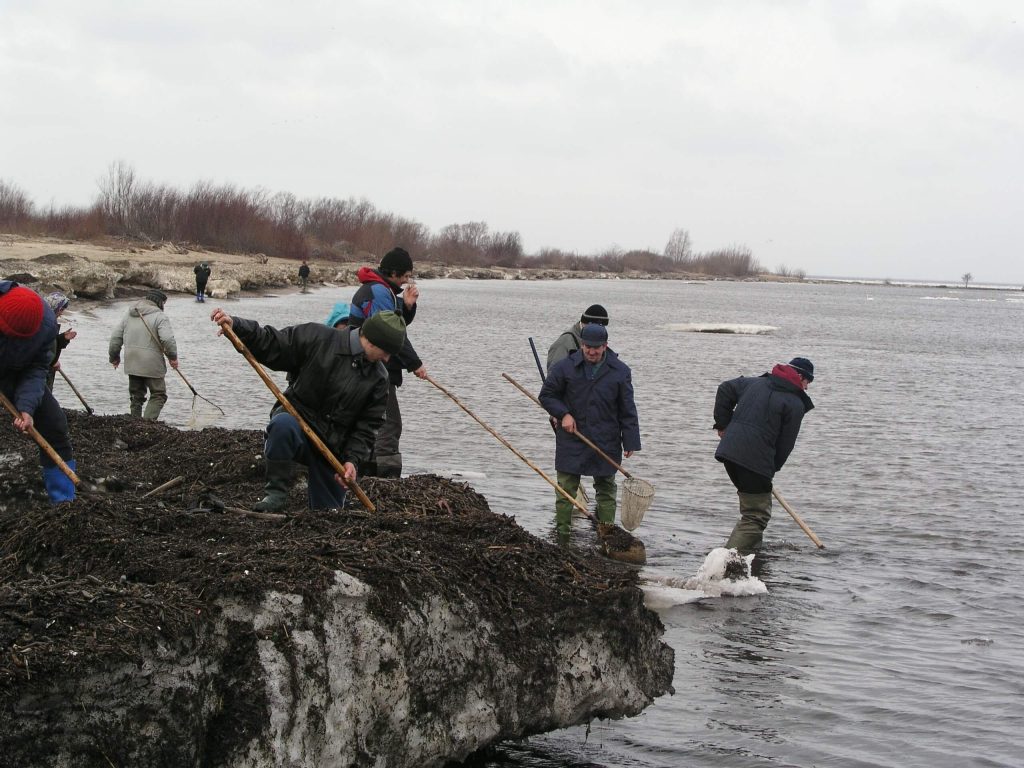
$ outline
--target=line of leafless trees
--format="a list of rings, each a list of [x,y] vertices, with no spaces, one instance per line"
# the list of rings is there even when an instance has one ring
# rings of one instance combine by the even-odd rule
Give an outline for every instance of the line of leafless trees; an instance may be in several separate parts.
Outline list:
[[[112,164],[98,182],[99,193],[94,203],[83,207],[50,207],[39,209],[19,187],[0,179],[0,232],[91,240],[110,236],[152,242],[169,241],[240,253],[261,253],[272,256],[347,261],[359,253],[382,254],[398,243],[426,260],[468,266],[534,267],[615,272],[639,271],[656,273],[681,272],[728,276],[750,276],[763,271],[749,248],[738,245],[703,253],[693,252],[688,232],[676,229],[662,253],[646,250],[625,250],[615,247],[593,255],[548,248],[526,255],[518,232],[492,232],[484,221],[448,225],[433,234],[424,223],[381,210],[365,199],[326,198],[300,199],[291,194],[200,182],[185,191],[139,179],[132,167],[121,160]]]

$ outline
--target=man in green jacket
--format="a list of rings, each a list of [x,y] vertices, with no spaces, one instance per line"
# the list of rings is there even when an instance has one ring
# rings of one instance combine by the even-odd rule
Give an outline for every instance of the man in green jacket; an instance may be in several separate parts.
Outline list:
[[[116,370],[120,366],[122,346],[125,354],[124,367],[129,378],[130,412],[132,416],[156,420],[167,400],[165,357],[173,369],[178,369],[176,342],[170,322],[163,311],[167,296],[161,291],[153,289],[147,292],[144,298],[130,308],[112,334],[109,342],[108,355],[109,361]],[[149,400],[143,412],[148,393]]]
[[[344,466],[344,480],[355,481],[359,464],[368,458],[377,432],[384,421],[388,392],[388,376],[383,363],[403,348],[406,333],[404,319],[394,312],[381,312],[368,319],[359,329],[332,328],[320,323],[307,323],[278,329],[260,325],[255,321],[231,316],[217,308],[210,318],[221,326],[231,327],[259,363],[274,370],[291,372],[290,383],[283,395]],[[265,455],[267,480],[265,497],[254,508],[259,511],[277,512],[287,507],[294,461],[309,466],[308,503],[311,509],[342,508],[346,489],[335,480],[335,471],[305,435],[296,419],[278,403],[274,407],[266,430]]]

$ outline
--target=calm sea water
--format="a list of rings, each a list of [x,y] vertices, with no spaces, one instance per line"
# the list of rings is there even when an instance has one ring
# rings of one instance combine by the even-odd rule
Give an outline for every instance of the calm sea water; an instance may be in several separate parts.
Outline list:
[[[637,718],[570,729],[502,747],[488,765],[548,768],[599,766],[1018,766],[1024,764],[1024,600],[1021,468],[1024,463],[1024,294],[884,286],[610,281],[520,282],[423,281],[421,310],[410,334],[430,373],[528,457],[550,470],[554,443],[543,413],[499,376],[505,371],[536,391],[540,381],[527,341],[533,335],[541,351],[591,303],[603,303],[611,313],[610,344],[633,367],[644,449],[625,466],[657,487],[656,499],[638,533],[647,543],[649,575],[692,577],[708,550],[723,543],[737,516],[735,492],[713,455],[712,406],[718,381],[743,374],[756,375],[797,354],[813,359],[818,376],[808,392],[817,403],[776,486],[828,547],[818,551],[783,510],[777,508],[766,536],[765,596],[703,600],[661,610],[666,640],[676,650],[675,695],[662,698]],[[498,512],[513,514],[530,531],[547,536],[553,521],[550,487],[430,384],[410,377],[400,392],[407,430],[402,442],[406,472],[462,472]],[[207,319],[213,304],[172,297],[167,306],[179,341],[181,369],[199,392],[225,408],[221,426],[262,428],[271,403],[265,387]],[[65,371],[101,414],[127,411],[127,379],[105,363],[106,340],[125,304],[70,313],[80,335],[63,355]],[[352,286],[224,303],[229,312],[278,325],[323,319],[335,300],[351,298]],[[669,327],[683,322],[776,325],[770,336],[687,333]],[[188,389],[171,373],[166,421],[185,426],[192,410]],[[75,397],[58,378],[57,395],[71,407]]]

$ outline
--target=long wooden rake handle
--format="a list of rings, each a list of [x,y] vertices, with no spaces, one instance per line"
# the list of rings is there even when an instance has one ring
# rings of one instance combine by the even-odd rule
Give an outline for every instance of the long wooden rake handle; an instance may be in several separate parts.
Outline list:
[[[65,373],[61,367],[57,370],[84,406],[89,415],[93,415],[94,411],[89,405]]]
[[[455,396],[431,377],[427,375],[425,379],[447,396],[513,453],[548,482],[558,492],[591,520],[597,522],[594,514],[568,493],[537,466],[515,448],[504,438],[475,414]]]
[[[307,437],[336,472],[348,489],[352,491],[363,505],[370,512],[376,512],[375,506],[356,482],[345,479],[345,468],[318,435],[311,428],[287,399],[273,380],[228,324],[221,324],[221,329],[223,333],[246,359],[264,382],[287,412],[294,417]]]
[[[571,433],[580,440],[619,471],[627,478],[631,478],[633,476],[588,438],[578,431]],[[544,407],[537,397],[522,386],[510,376],[506,373],[502,373],[503,377],[531,399],[539,406],[543,409]]]
[[[42,449],[55,463],[70,480],[77,486],[80,481],[76,474],[59,455],[48,442],[34,427],[30,427],[27,431],[28,433]],[[21,414],[17,410],[13,403],[2,393],[0,393],[0,401],[3,405],[15,418],[19,418]]]
[[[784,508],[799,526],[818,548],[824,549],[825,546],[786,501],[777,490],[773,488],[772,493]]]

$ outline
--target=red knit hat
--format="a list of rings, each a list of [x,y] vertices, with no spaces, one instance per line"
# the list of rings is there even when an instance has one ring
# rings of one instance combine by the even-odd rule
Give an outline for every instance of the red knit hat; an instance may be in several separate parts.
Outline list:
[[[15,286],[6,293],[0,296],[0,333],[9,337],[22,338],[29,338],[37,332],[42,324],[44,313],[43,300],[34,290],[20,286]]]

